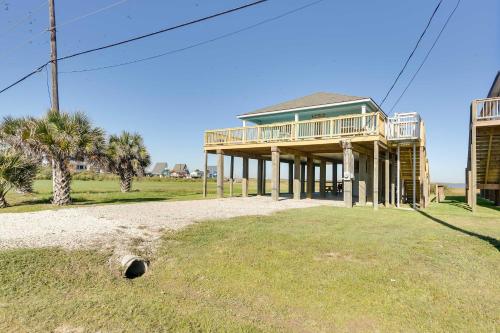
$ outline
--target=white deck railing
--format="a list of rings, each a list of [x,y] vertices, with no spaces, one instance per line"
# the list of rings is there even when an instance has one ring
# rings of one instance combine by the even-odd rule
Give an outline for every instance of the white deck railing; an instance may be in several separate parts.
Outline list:
[[[496,98],[492,98],[476,100],[473,102],[477,105],[475,107],[476,113],[476,118],[478,121],[491,120],[500,120],[500,97]]]
[[[397,113],[392,117],[388,117],[386,124],[386,136],[388,140],[414,140],[420,138],[420,118],[419,113],[413,112],[411,113]]]
[[[385,115],[379,112],[375,113],[361,114],[294,122],[279,123],[273,124],[213,130],[205,131],[205,145],[243,144],[258,143],[311,140],[335,138],[346,136],[373,135],[380,134],[385,136]]]

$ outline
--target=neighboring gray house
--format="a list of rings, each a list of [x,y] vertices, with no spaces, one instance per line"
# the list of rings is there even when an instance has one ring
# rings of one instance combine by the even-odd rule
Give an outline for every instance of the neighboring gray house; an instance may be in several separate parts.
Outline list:
[[[217,166],[208,166],[207,169],[207,178],[213,178],[217,177]]]
[[[170,170],[168,170],[168,163],[166,162],[159,162],[155,164],[151,172],[149,173],[153,176],[167,177],[170,176]]]

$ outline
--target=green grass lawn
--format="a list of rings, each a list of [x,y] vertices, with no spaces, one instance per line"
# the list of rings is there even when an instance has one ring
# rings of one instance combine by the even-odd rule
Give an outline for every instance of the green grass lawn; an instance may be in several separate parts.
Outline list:
[[[500,212],[492,206],[483,205],[473,217],[459,197],[452,197],[446,203],[434,204],[424,212],[384,209],[374,212],[368,207],[351,209],[324,207],[287,211],[264,217],[248,217],[200,223],[176,233],[167,233],[161,246],[153,257],[150,271],[144,277],[126,281],[109,271],[109,253],[99,251],[67,251],[52,249],[0,251],[0,332],[45,331],[63,328],[111,332],[194,331],[252,331],[419,332],[494,332],[500,330],[500,285],[497,280],[500,269]]]
[[[72,196],[75,206],[102,204],[126,203],[167,200],[189,200],[202,198],[202,184],[201,180],[188,181],[178,181],[166,179],[161,181],[145,180],[133,182],[132,192],[126,193],[121,193],[118,180],[104,180],[100,181],[96,180],[87,180],[89,181],[75,180],[72,183]],[[35,193],[30,195],[25,195],[19,194],[14,191],[9,192],[7,199],[11,207],[4,209],[0,209],[0,213],[5,212],[16,212],[35,211],[47,209],[54,209],[50,202],[52,187],[52,180],[37,180],[34,185]],[[211,180],[208,184],[209,197],[215,197],[216,189],[216,183]],[[235,194],[241,194],[241,184],[235,184],[234,188]],[[229,193],[229,186],[227,183],[224,190]]]

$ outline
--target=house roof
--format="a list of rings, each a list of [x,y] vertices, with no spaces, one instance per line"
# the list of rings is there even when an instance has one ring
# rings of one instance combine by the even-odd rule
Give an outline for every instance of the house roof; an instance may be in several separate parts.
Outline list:
[[[500,97],[500,71],[498,71],[492,85],[490,89],[487,97],[490,98],[496,97]]]
[[[333,93],[319,92],[313,94],[292,100],[278,104],[269,107],[258,109],[258,110],[240,115],[239,117],[243,117],[266,113],[271,113],[283,111],[288,111],[298,109],[329,105],[367,100],[372,100],[368,97],[350,96],[341,94]]]
[[[187,169],[187,165],[185,164],[175,164],[174,168],[171,170],[174,172],[183,172]]]
[[[168,164],[166,162],[159,162],[155,164],[151,172],[153,174],[161,174],[166,168],[167,170]]]

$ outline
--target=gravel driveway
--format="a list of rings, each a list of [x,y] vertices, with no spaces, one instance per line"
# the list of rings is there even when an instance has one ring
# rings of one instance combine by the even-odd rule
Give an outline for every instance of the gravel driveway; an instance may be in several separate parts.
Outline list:
[[[309,200],[282,200],[276,203],[268,197],[251,197],[249,198],[232,198],[212,200],[204,200],[161,202],[84,207],[26,213],[6,213],[0,214],[0,249],[13,248],[60,247],[70,249],[104,247],[109,248],[118,247],[138,239],[143,243],[150,244],[159,238],[165,230],[177,230],[200,220],[229,218],[237,216],[254,215],[267,215],[280,210],[295,208],[304,208],[333,203],[331,201]]]

